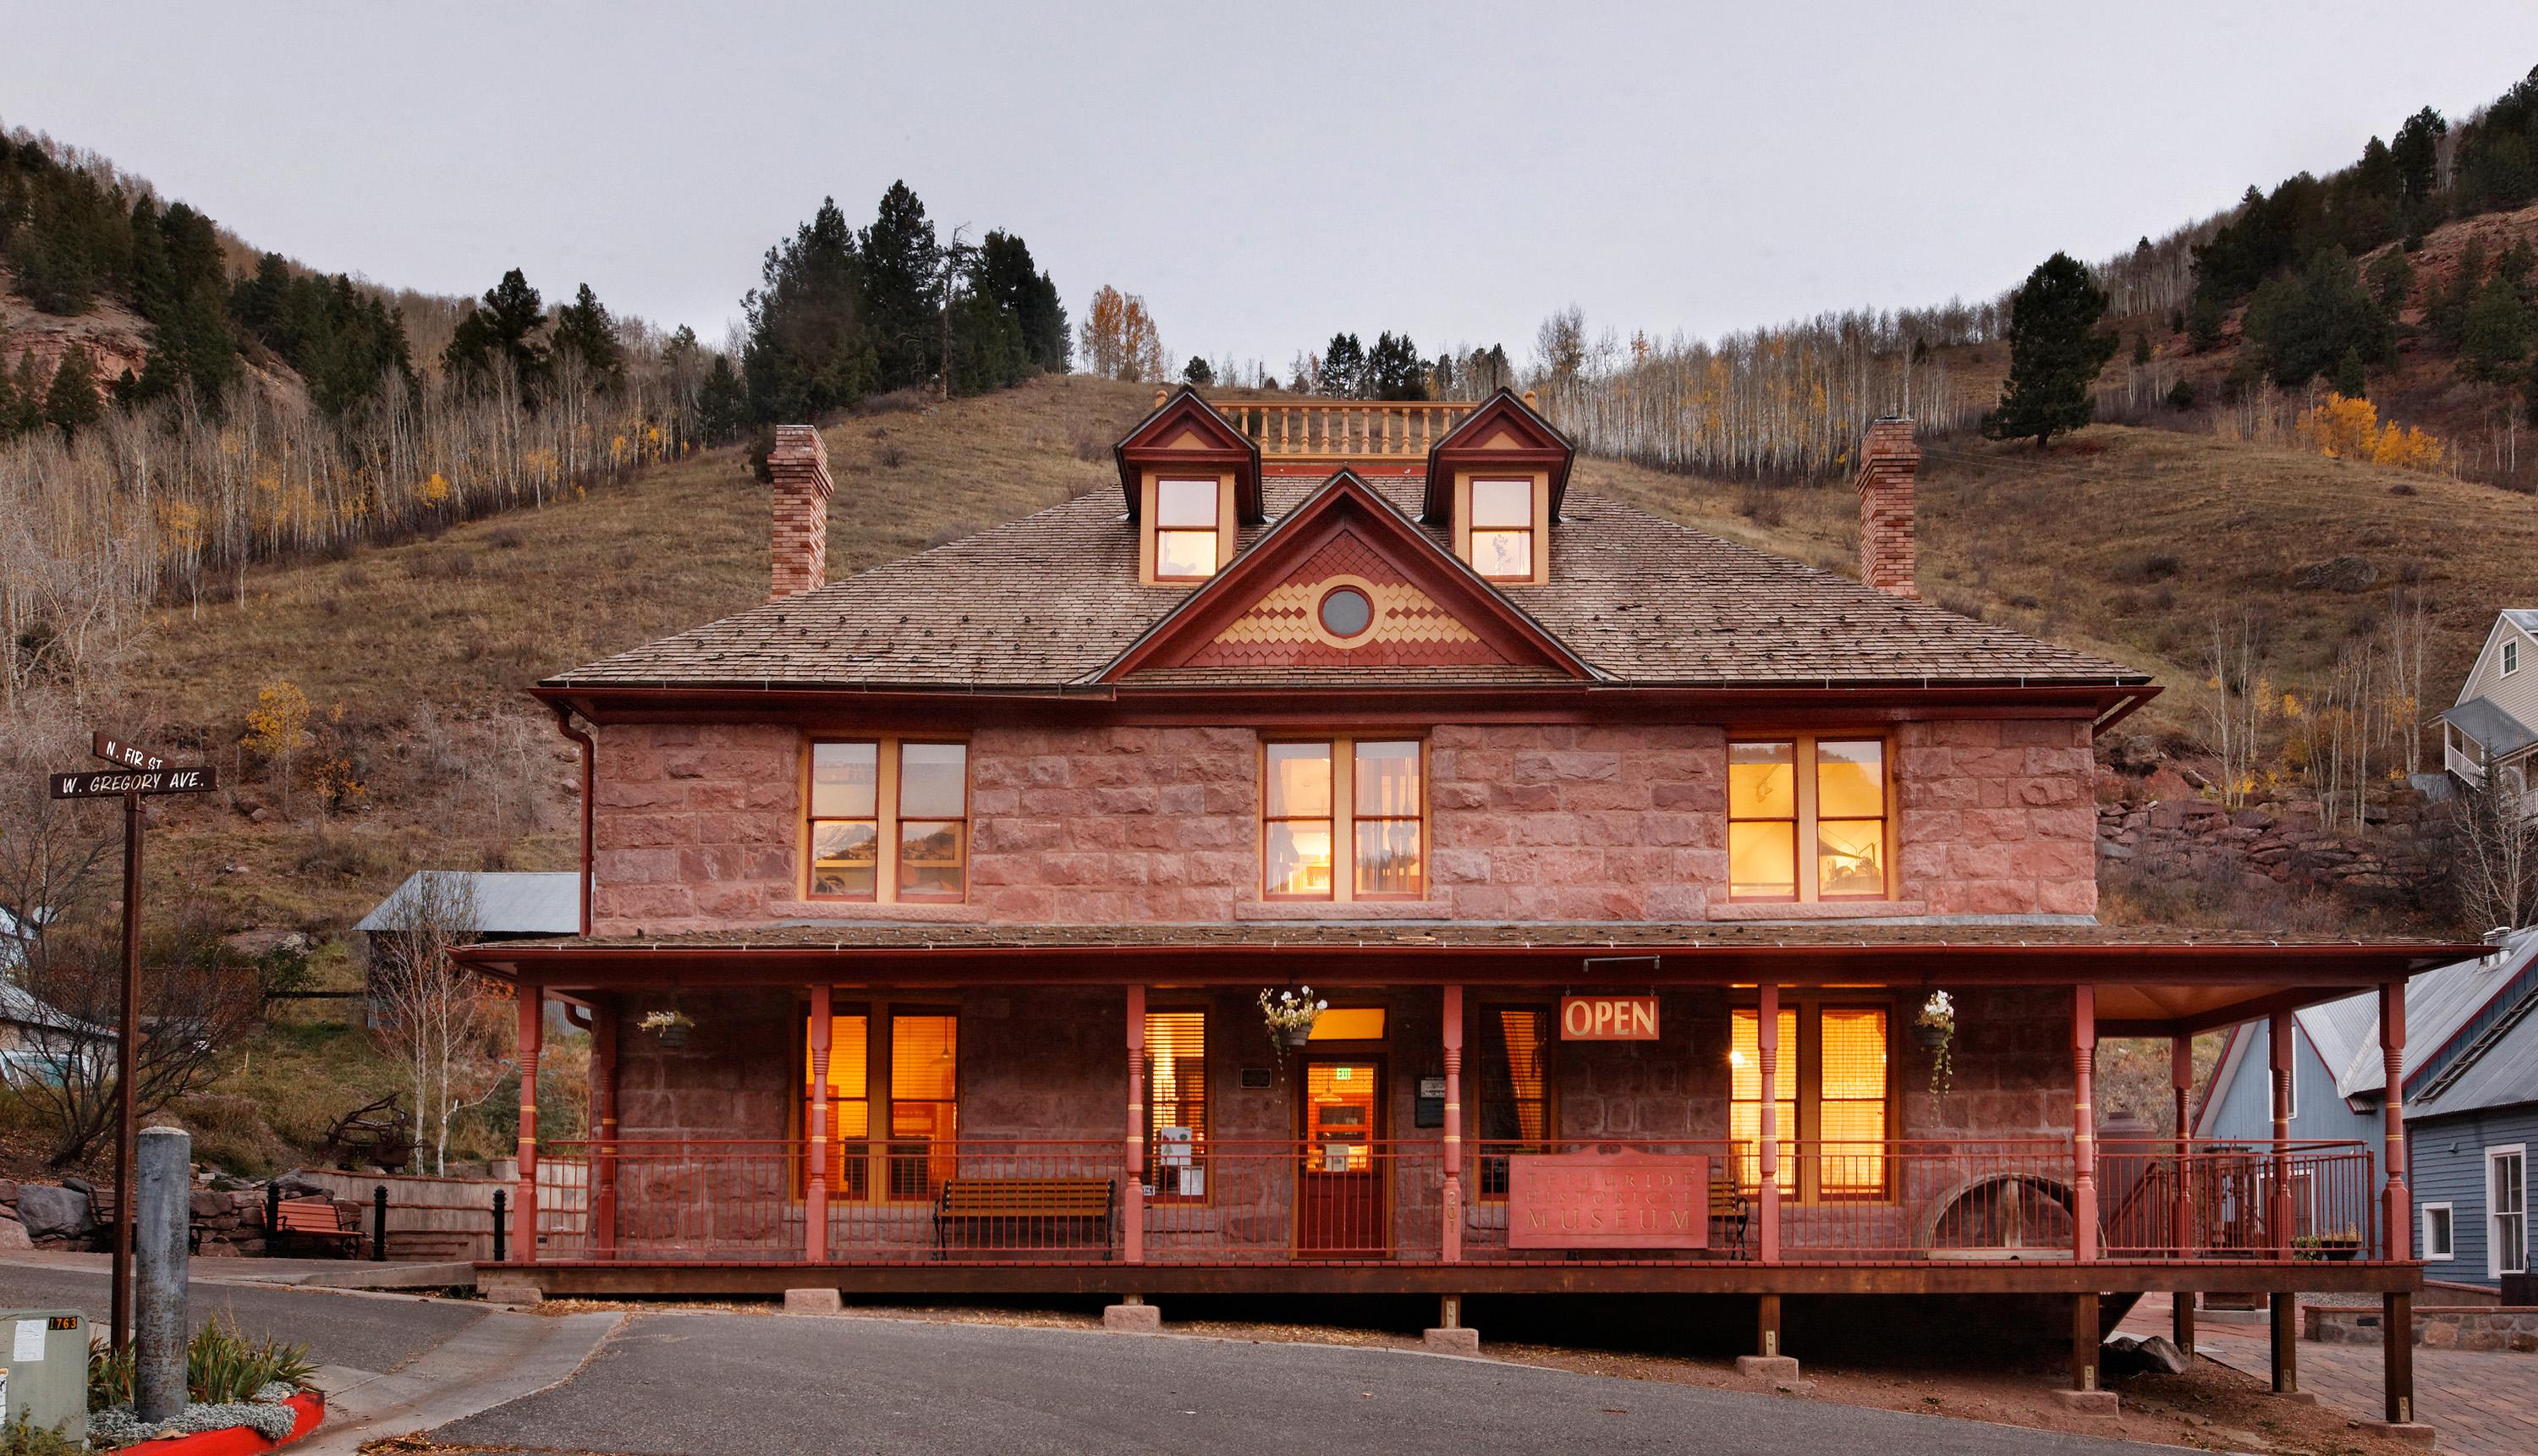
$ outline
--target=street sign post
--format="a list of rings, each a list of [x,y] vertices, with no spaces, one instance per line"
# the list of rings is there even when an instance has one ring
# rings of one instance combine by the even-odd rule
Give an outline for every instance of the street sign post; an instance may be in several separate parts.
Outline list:
[[[124,808],[123,956],[120,1020],[117,1030],[117,1135],[115,1164],[116,1207],[110,1300],[112,1347],[118,1354],[128,1348],[133,1328],[132,1266],[135,1202],[131,1185],[136,1132],[134,1091],[139,1019],[139,931],[140,925],[142,798],[165,794],[205,792],[217,787],[217,775],[211,767],[170,767],[166,760],[101,731],[91,740],[95,756],[118,766],[108,771],[48,773],[50,796],[57,799],[121,798]]]

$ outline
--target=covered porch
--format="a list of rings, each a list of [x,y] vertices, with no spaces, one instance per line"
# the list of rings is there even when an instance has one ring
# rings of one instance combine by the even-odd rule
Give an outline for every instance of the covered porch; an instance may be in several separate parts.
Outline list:
[[[2213,940],[2166,944],[2026,927],[1641,928],[1285,926],[1078,931],[896,927],[480,948],[473,959],[518,985],[523,1061],[534,1058],[550,998],[593,1030],[591,1137],[539,1140],[533,1091],[521,1106],[520,1175],[501,1272],[554,1292],[765,1292],[811,1287],[876,1294],[1436,1293],[1720,1293],[1756,1297],[1756,1353],[1775,1355],[1782,1296],[1994,1293],[2071,1297],[2073,1385],[2093,1390],[2102,1297],[2158,1290],[2264,1291],[2277,1295],[2281,1380],[2296,1383],[2288,1294],[2304,1289],[2379,1292],[2398,1330],[2420,1281],[2401,1151],[2384,1168],[2366,1145],[2296,1141],[2288,1117],[2290,1010],[2376,986],[2386,1047],[2402,1049],[2404,975],[2462,948]],[[2194,1033],[2255,1016],[2275,1018],[2275,1138],[2102,1142],[2094,1109],[2101,1037],[2169,1037],[2180,1128]],[[720,1076],[735,1059],[781,1067],[791,1105],[761,1104],[723,1137],[620,1114],[665,1080]],[[665,1057],[635,1026],[645,1010],[746,994],[764,1012]],[[1304,983],[1341,1013],[1298,1046],[1271,1046],[1250,996]],[[1940,986],[1961,1006],[1953,1084],[1940,1092],[1910,1022]],[[1649,1036],[1619,1038],[1561,1025],[1573,1001],[1645,1004]],[[951,1069],[939,1087],[898,1081],[920,1054]],[[2191,1348],[2192,1304],[2180,1299],[2177,1340]]]

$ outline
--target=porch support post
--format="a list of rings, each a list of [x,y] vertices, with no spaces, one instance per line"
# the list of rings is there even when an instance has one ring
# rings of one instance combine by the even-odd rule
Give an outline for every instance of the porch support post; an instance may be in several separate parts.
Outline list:
[[[2399,978],[2382,985],[2379,996],[2379,1026],[2385,1080],[2384,1112],[2384,1158],[2386,1171],[2382,1215],[2385,1257],[2393,1261],[2410,1259],[2413,1224],[2402,1090],[2405,1039],[2405,981]]]
[[[2278,1013],[2268,1020],[2273,1152],[2269,1216],[2269,1242],[2283,1259],[2291,1257],[2294,1216],[2290,1185],[2289,1142],[2293,1068],[2293,1021],[2289,1013]]]
[[[511,1252],[515,1263],[536,1263],[537,1193],[536,1176],[537,1142],[537,1079],[542,1040],[545,997],[542,985],[521,984],[517,992],[516,1059],[520,1078],[516,1154],[517,1187],[512,1209]]]
[[[2271,1362],[2271,1390],[2276,1395],[2295,1395],[2299,1394],[2298,1363],[2298,1292],[2276,1290],[2269,1296]]]
[[[2099,1352],[2103,1337],[2101,1323],[2101,1297],[2097,1291],[2087,1291],[2074,1295],[2071,1361],[2071,1389],[2082,1392],[2094,1392],[2100,1389],[2099,1373]]]
[[[1459,983],[1442,987],[1444,1103],[1442,1148],[1443,1169],[1440,1256],[1443,1262],[1454,1263],[1461,1260],[1462,1175],[1463,1162],[1460,1085],[1464,1032],[1464,995]]]
[[[1138,983],[1126,987],[1126,1044],[1128,1067],[1127,1124],[1123,1147],[1127,1181],[1123,1193],[1122,1261],[1133,1264],[1143,1262],[1145,1139],[1148,1116],[1146,1108],[1146,987]]]
[[[2084,984],[2074,987],[2073,1044],[2074,1062],[2074,1121],[2073,1144],[2075,1185],[2074,1192],[2075,1259],[2086,1262],[2099,1259],[2100,1230],[2095,1157],[2093,1075],[2097,1038],[2093,986]],[[2094,1336],[2089,1358],[2094,1372]]]
[[[1774,1358],[1780,1356],[1782,1321],[1781,1295],[1776,1292],[1758,1295],[1756,1339],[1756,1354],[1767,1358]]]
[[[2384,1419],[2389,1424],[2406,1425],[2414,1423],[2413,1404],[2414,1386],[2412,1357],[2411,1293],[2389,1291],[2382,1296]]]
[[[615,1257],[617,1233],[617,1159],[614,1146],[619,1133],[619,1065],[622,1005],[614,994],[592,998],[593,1126],[598,1143],[591,1162],[593,1185],[591,1192],[596,1251],[602,1260]]]
[[[1780,1246],[1777,1130],[1775,1100],[1777,1059],[1778,988],[1767,979],[1758,986],[1758,1017],[1757,1024],[1760,1082],[1759,1161],[1759,1260],[1764,1264],[1779,1262]]]
[[[2189,1106],[2192,1082],[2192,1033],[2180,1032],[2171,1037],[2171,1086],[2174,1120],[2174,1183],[2171,1207],[2171,1245],[2176,1258],[2190,1258],[2197,1247],[2193,1203],[2194,1175]],[[2171,1340],[2187,1357],[2194,1355],[2196,1291],[2179,1290],[2171,1291]]]
[[[831,1127],[830,1076],[833,1028],[832,988],[824,982],[810,987],[808,1031],[811,1089],[807,1118],[805,1262],[816,1264],[827,1261],[829,1228],[827,1173],[830,1165]]]

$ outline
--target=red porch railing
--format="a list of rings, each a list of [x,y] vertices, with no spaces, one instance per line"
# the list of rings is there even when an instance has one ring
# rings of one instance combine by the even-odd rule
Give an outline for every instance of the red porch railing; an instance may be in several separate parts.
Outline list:
[[[1140,1258],[1154,1264],[1428,1263],[1445,1258],[1445,1149],[1438,1139],[1311,1144],[1290,1140],[1217,1139],[1152,1153],[1143,1171]],[[1754,1145],[1723,1139],[1567,1139],[1464,1144],[1458,1258],[1469,1262],[1759,1260],[1765,1211]],[[1127,1151],[1115,1140],[856,1141],[833,1153],[825,1258],[844,1265],[927,1261],[1044,1262],[1129,1258]],[[1777,1220],[1781,1263],[1833,1263],[2076,1259],[2076,1170],[2069,1139],[2000,1140],[1783,1141]],[[536,1258],[560,1261],[798,1261],[808,1250],[804,1145],[790,1141],[620,1140],[547,1145],[537,1166]],[[2373,1155],[2360,1144],[2199,1144],[2181,1156],[2171,1142],[2102,1144],[2097,1164],[2102,1257],[2194,1261],[2382,1256]],[[1711,1159],[1705,1249],[1563,1251],[1508,1247],[1510,1158],[1564,1153],[1697,1155]]]
[[[2376,1159],[2371,1149],[2355,1143],[2197,1143],[2181,1154],[2172,1141],[2127,1141],[2102,1144],[2100,1176],[2104,1248],[2109,1257],[2187,1260],[2220,1260],[2265,1258],[2343,1259],[2383,1257]]]

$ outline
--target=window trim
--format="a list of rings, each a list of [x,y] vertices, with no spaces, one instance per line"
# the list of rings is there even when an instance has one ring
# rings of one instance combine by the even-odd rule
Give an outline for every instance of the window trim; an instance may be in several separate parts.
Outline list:
[[[2515,673],[2518,666],[2518,641],[2507,635],[2501,644],[2500,654],[2501,662],[2501,676],[2507,677]]]
[[[1468,1065],[1470,1117],[1465,1140],[1471,1147],[1471,1197],[1477,1205],[1504,1205],[1510,1196],[1504,1186],[1493,1193],[1489,1188],[1490,1140],[1486,1138],[1489,1082],[1486,1071],[1494,1029],[1493,1019],[1503,1013],[1531,1013],[1543,1018],[1544,1044],[1542,1076],[1543,1135],[1540,1141],[1546,1149],[1556,1151],[1561,1144],[1558,1011],[1558,1001],[1518,998],[1503,1000],[1476,1000],[1472,1011],[1478,1034],[1469,1041]],[[1511,1152],[1495,1155],[1500,1159],[1521,1155]]]
[[[2452,1262],[2455,1258],[2455,1217],[2453,1203],[2446,1201],[2419,1204],[2418,1254],[2424,1262]],[[2448,1236],[2440,1242],[2439,1252],[2435,1252],[2435,1241],[2432,1236],[2432,1215],[2437,1212],[2442,1215],[2444,1230]]]
[[[1901,1064],[1902,1018],[1896,1000],[1855,992],[1815,993],[1784,987],[1777,1003],[1781,1012],[1796,1012],[1792,1041],[1778,1048],[1780,1057],[1793,1058],[1796,1069],[1793,1102],[1798,1125],[1780,1138],[1797,1146],[1784,1161],[1794,1165],[1783,1204],[1893,1204],[1901,1201],[1895,1148],[1901,1141],[1902,1088],[1895,1071]],[[1821,1190],[1822,1125],[1822,1014],[1828,1010],[1877,1010],[1885,1015],[1885,1085],[1882,1181],[1875,1191],[1844,1191],[1827,1195]],[[1739,1013],[1759,1014],[1759,996],[1746,993],[1730,1000],[1729,1047],[1734,1047],[1733,1023]],[[1732,1067],[1728,1081],[1729,1142],[1733,1142],[1734,1080]],[[1758,1192],[1759,1184],[1747,1185],[1741,1166],[1734,1173],[1740,1190]],[[1809,1143],[1820,1145],[1812,1158],[1801,1151]]]
[[[1724,885],[1730,904],[1869,904],[1896,900],[1900,894],[1899,757],[1894,733],[1865,728],[1858,731],[1803,731],[1737,733],[1727,739],[1731,774],[1733,750],[1740,745],[1791,743],[1793,751],[1794,805],[1790,818],[1740,818],[1734,813],[1732,789],[1725,821],[1731,840],[1735,824],[1790,824],[1792,832],[1794,895],[1736,894],[1732,862]],[[1821,868],[1818,854],[1809,850],[1818,825],[1818,746],[1824,742],[1880,744],[1885,886],[1879,894],[1823,894],[1820,886]],[[1841,817],[1834,823],[1865,823]]]
[[[1152,546],[1153,579],[1160,584],[1191,584],[1212,579],[1224,569],[1226,564],[1224,545],[1225,505],[1222,477],[1214,475],[1158,474],[1154,478],[1154,501],[1153,524],[1148,533]],[[1214,504],[1213,520],[1209,526],[1167,526],[1162,520],[1162,500],[1167,485],[1202,485],[1209,488]],[[1166,534],[1209,535],[1214,537],[1214,565],[1208,572],[1197,574],[1167,573],[1163,568],[1162,539]]]
[[[964,735],[821,733],[806,736],[801,754],[799,834],[801,869],[797,884],[804,900],[835,904],[960,904],[968,901],[973,867],[973,744]],[[922,816],[915,823],[956,823],[960,826],[962,892],[957,894],[903,893],[901,888],[902,804],[901,773],[903,750],[910,746],[958,746],[963,750],[962,810],[957,822]],[[820,747],[873,744],[876,760],[874,815],[876,861],[873,892],[869,894],[822,893],[817,889],[817,827],[823,823],[862,823],[861,818],[820,817],[815,812],[816,762]]]
[[[1530,583],[1538,580],[1538,555],[1541,545],[1541,505],[1536,478],[1529,476],[1476,475],[1469,477],[1466,488],[1467,498],[1470,502],[1465,526],[1466,560],[1484,579],[1497,583]],[[1483,485],[1516,485],[1524,488],[1526,496],[1526,523],[1521,527],[1484,526],[1477,521],[1477,497]],[[1485,532],[1496,534],[1520,532],[1526,539],[1526,569],[1522,572],[1500,574],[1481,570],[1477,559],[1476,537]]]
[[[2488,1277],[2499,1280],[2505,1273],[2526,1273],[2528,1262],[2528,1169],[2525,1144],[2516,1144],[2489,1145],[2482,1150],[2485,1187],[2485,1224]],[[2497,1208],[2497,1162],[2505,1157],[2517,1158],[2520,1172],[2519,1209],[2507,1215]],[[2519,1268],[2505,1268],[2503,1261],[2504,1241],[2500,1234],[2500,1222],[2506,1217],[2519,1219],[2520,1241]]]
[[[1211,1084],[1215,1070],[1212,1037],[1215,1008],[1201,1000],[1177,1000],[1149,1005],[1146,1010],[1143,1112],[1145,1120],[1145,1180],[1156,1191],[1143,1195],[1152,1201],[1185,1207],[1213,1206],[1218,1185],[1211,1164],[1215,1100]],[[1194,1015],[1199,1018],[1200,1080],[1198,1100],[1201,1117],[1193,1127],[1192,1164],[1203,1173],[1203,1192],[1194,1196],[1167,1190],[1157,1174],[1160,1170],[1153,1067],[1155,1059],[1152,1022],[1155,1017]]]
[[[1235,493],[1233,475],[1217,469],[1149,467],[1140,472],[1138,528],[1140,583],[1147,585],[1191,589],[1217,578],[1231,565],[1236,550]],[[1165,482],[1210,482],[1217,492],[1215,568],[1204,576],[1168,575],[1160,573],[1160,536],[1166,528],[1160,524],[1162,489]],[[1176,530],[1199,531],[1197,527],[1172,527]]]
[[[1430,899],[1433,879],[1430,868],[1434,851],[1430,743],[1424,731],[1376,731],[1344,734],[1315,735],[1262,734],[1255,755],[1257,792],[1255,850],[1259,865],[1255,879],[1263,901],[1317,903],[1414,903]],[[1357,750],[1361,744],[1410,743],[1417,749],[1417,816],[1364,816],[1369,823],[1417,823],[1419,848],[1419,882],[1414,892],[1362,892],[1357,887],[1358,871],[1356,786]],[[1329,817],[1269,815],[1269,755],[1273,746],[1321,746],[1329,749],[1331,769]],[[1268,880],[1270,827],[1275,824],[1324,824],[1329,823],[1332,851],[1331,889],[1324,893],[1274,892]]]

